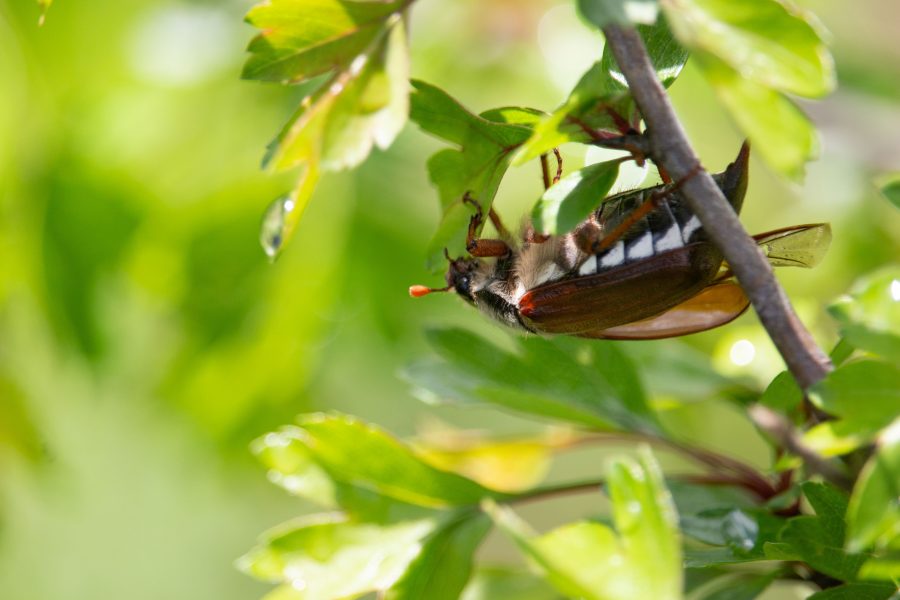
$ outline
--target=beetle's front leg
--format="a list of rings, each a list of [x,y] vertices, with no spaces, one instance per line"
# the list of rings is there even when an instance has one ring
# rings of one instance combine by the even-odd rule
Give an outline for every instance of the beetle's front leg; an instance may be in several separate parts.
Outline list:
[[[477,239],[477,231],[483,220],[483,212],[479,203],[472,199],[467,191],[462,202],[474,205],[477,211],[470,219],[468,227],[466,242],[466,248],[471,256],[481,258],[505,256],[511,252],[510,246],[505,241],[498,239]],[[509,236],[508,232],[492,209],[490,215],[491,220],[501,236]]]

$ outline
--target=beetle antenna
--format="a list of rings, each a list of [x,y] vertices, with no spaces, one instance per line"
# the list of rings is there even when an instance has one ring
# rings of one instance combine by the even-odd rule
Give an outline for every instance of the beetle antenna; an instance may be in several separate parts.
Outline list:
[[[447,292],[451,290],[453,286],[449,286],[442,288],[431,288],[421,285],[414,285],[409,287],[409,293],[411,297],[418,298],[427,295],[431,293],[442,292]]]

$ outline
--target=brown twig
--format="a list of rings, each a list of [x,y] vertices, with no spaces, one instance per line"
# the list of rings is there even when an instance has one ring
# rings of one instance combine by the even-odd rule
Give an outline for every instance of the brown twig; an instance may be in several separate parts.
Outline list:
[[[760,404],[750,406],[749,414],[754,423],[771,437],[773,441],[790,453],[800,457],[809,471],[820,475],[844,489],[849,490],[853,484],[852,479],[843,471],[810,448],[804,442],[795,427],[782,415]]]
[[[795,314],[785,294],[775,278],[771,267],[753,240],[746,232],[719,189],[707,172],[702,171],[684,183],[683,195],[691,209],[698,217],[712,240],[720,249],[752,303],[762,323],[800,386],[805,389],[824,378],[833,367],[828,357],[817,345]],[[686,177],[699,162],[652,66],[641,38],[634,29],[610,25],[603,32],[648,127],[652,157],[676,180]]]

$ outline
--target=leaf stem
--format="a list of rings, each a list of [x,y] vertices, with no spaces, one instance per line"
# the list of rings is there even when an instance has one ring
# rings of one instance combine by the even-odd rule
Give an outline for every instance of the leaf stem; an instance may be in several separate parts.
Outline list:
[[[722,252],[751,301],[762,323],[800,386],[805,389],[824,378],[833,368],[831,362],[799,320],[784,292],[775,278],[771,267],[746,231],[709,174],[702,170],[684,182],[683,194],[692,211],[697,215],[710,237]],[[653,68],[644,45],[635,29],[610,25],[604,28],[606,39],[648,127],[652,156],[676,181],[684,179],[700,164]]]

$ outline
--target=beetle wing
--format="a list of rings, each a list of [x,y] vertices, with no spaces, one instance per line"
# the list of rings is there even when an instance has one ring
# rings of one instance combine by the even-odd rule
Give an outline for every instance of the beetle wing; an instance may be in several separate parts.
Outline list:
[[[772,266],[793,266],[811,268],[817,265],[824,256],[830,245],[832,237],[830,225],[826,223],[793,226],[756,235],[753,237],[762,248]]]
[[[686,335],[711,329],[726,324],[741,315],[749,306],[749,300],[740,286],[733,282],[725,282],[711,285],[696,295],[662,314],[632,323],[606,329],[579,333],[578,337],[630,340],[639,340],[658,339]]]
[[[572,278],[540,286],[525,293],[518,302],[519,312],[525,324],[533,330],[542,333],[579,334],[584,332],[599,331],[635,322],[664,312],[696,295],[710,284],[718,271],[722,258],[717,249],[709,242],[699,242],[658,254],[648,259],[630,263],[592,275]]]

